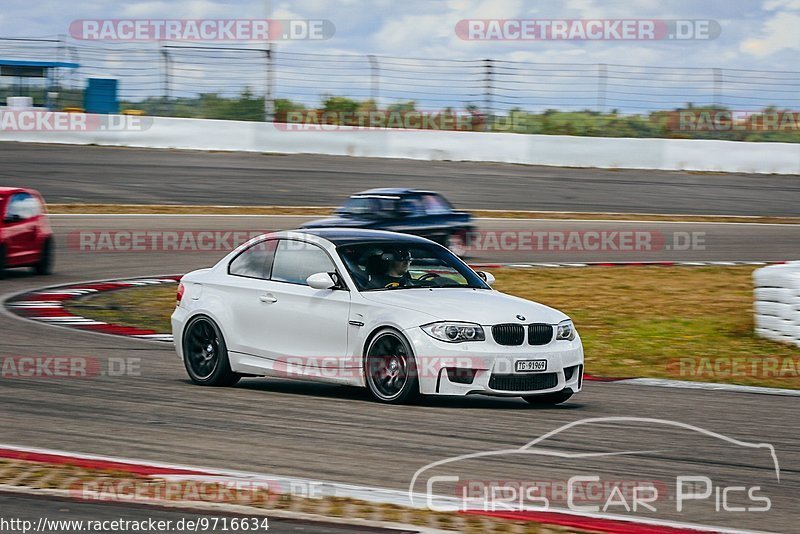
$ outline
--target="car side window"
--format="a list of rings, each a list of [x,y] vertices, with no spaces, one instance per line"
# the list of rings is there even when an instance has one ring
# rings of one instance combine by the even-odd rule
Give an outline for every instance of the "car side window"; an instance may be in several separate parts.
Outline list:
[[[5,220],[26,220],[35,217],[41,213],[41,206],[37,198],[28,193],[17,193],[10,198],[5,215]]]
[[[313,274],[324,272],[332,273],[336,271],[335,266],[326,252],[314,244],[298,241],[284,239],[280,241],[276,250],[271,279],[275,281],[303,285],[307,285],[307,278]]]
[[[451,207],[448,202],[438,195],[434,194],[427,194],[422,197],[425,210],[428,214],[445,214],[451,212]]]
[[[230,275],[268,280],[270,277],[277,241],[273,239],[259,242],[246,249],[237,256],[230,262],[228,271]]]
[[[399,210],[409,216],[415,216],[424,214],[424,210],[421,201],[417,198],[412,197],[408,197],[403,199],[399,201]]]

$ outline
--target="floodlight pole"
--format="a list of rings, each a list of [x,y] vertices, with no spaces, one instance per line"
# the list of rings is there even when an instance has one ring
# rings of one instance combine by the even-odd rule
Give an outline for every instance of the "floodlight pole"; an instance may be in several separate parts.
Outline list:
[[[274,83],[274,44],[271,40],[271,37],[268,32],[265,45],[266,63],[266,81],[264,101],[264,118],[265,122],[274,122],[275,118]],[[267,27],[270,27],[269,22],[272,15],[272,0],[265,0]]]

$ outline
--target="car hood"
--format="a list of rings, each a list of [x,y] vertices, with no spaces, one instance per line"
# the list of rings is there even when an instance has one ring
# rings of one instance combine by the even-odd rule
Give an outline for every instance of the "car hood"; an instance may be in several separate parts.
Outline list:
[[[357,218],[332,217],[306,222],[300,227],[305,228],[317,228],[340,227],[362,227],[367,226],[373,222],[366,219]]]
[[[495,291],[460,288],[442,288],[426,289],[419,288],[394,290],[362,292],[362,296],[369,301],[416,311],[445,320],[470,322],[488,326],[505,323],[546,323],[555,324],[569,318],[565,314],[548,306]],[[524,320],[516,317],[523,316]]]

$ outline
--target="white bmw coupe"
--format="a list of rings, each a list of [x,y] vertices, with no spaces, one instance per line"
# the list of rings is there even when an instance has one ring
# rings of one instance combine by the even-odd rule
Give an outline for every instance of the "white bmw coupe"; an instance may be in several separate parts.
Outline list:
[[[474,271],[445,247],[420,237],[372,230],[318,229],[265,234],[235,249],[212,268],[194,271],[181,278],[172,326],[176,348],[193,383],[217,386],[234,385],[241,377],[268,376],[321,381],[366,387],[376,400],[387,403],[406,403],[420,395],[470,395],[519,396],[533,404],[559,404],[581,390],[584,358],[581,341],[570,318],[553,308],[492,290],[493,275]]]

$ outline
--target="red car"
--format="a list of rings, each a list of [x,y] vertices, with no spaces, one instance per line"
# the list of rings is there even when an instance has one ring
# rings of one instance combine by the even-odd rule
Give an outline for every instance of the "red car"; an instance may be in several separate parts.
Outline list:
[[[50,274],[53,268],[54,254],[53,233],[49,224],[44,200],[38,192],[30,189],[7,187],[0,187],[0,247],[0,278],[2,278],[6,268],[31,266],[37,274]]]

